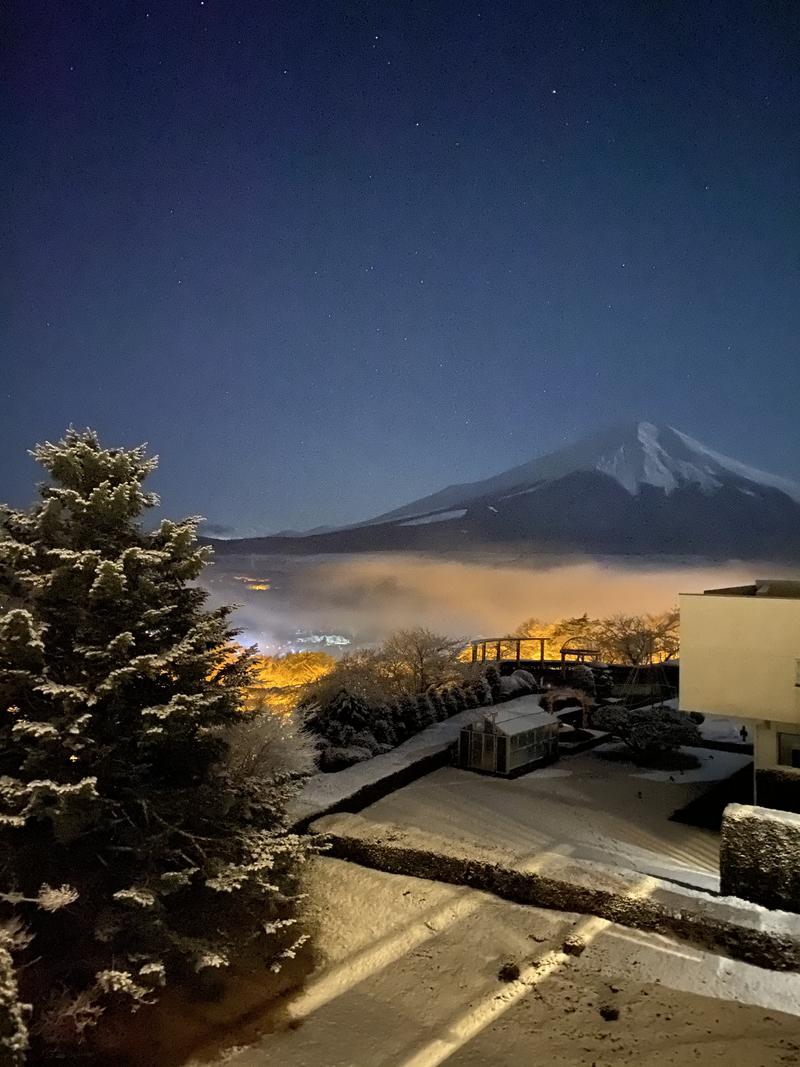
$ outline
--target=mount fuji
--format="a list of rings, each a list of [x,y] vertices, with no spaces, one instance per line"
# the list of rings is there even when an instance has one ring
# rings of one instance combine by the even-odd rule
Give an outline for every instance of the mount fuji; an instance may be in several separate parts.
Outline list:
[[[675,428],[640,421],[606,430],[484,480],[454,485],[363,522],[335,529],[296,535],[212,542],[221,553],[310,553],[400,550],[452,551],[491,545],[522,545],[548,552],[575,552],[607,555],[698,556],[710,559],[800,561],[800,484],[749,466],[716,451]]]

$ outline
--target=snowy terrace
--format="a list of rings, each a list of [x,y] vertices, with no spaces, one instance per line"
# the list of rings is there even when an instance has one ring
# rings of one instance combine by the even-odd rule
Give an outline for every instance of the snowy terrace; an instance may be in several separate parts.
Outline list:
[[[466,851],[475,846],[502,850],[519,861],[541,863],[549,857],[569,857],[713,891],[718,890],[719,836],[712,832],[669,821],[670,814],[749,763],[751,758],[743,754],[691,749],[700,766],[684,773],[648,770],[602,758],[604,750],[620,747],[608,744],[588,755],[571,757],[554,766],[539,769],[514,780],[487,777],[449,767],[441,768],[363,809],[360,817],[377,827],[420,832],[453,842],[463,842]]]

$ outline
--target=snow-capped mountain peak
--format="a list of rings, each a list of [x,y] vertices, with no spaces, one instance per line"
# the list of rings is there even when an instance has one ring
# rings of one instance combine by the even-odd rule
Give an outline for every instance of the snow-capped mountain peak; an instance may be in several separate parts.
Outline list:
[[[262,550],[304,553],[417,549],[443,551],[504,544],[527,545],[544,551],[753,560],[800,560],[800,484],[755,468],[709,448],[676,428],[641,420],[595,433],[588,438],[479,481],[453,485],[367,521],[329,531],[263,539]],[[232,552],[237,545],[225,542],[223,551]]]
[[[535,491],[544,483],[553,482],[579,472],[598,472],[611,478],[634,496],[645,486],[655,487],[669,494],[682,487],[695,486],[706,492],[714,492],[733,477],[759,487],[779,490],[800,504],[800,484],[749,466],[715,451],[675,428],[641,420],[601,431],[577,443],[544,455],[492,477],[471,483],[456,484],[357,526],[401,520],[420,519],[438,512],[448,512],[484,498],[504,499]]]

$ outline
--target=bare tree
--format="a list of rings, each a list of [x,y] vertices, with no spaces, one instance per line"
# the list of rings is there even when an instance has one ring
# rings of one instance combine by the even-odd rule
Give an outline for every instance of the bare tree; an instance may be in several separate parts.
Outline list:
[[[388,638],[380,648],[379,653],[387,673],[396,683],[409,692],[416,693],[424,691],[432,685],[437,685],[451,681],[459,676],[459,658],[464,646],[464,639],[454,639],[433,632],[422,626],[411,629],[399,630]]]
[[[663,662],[676,658],[679,651],[679,617],[677,607],[659,614],[630,615],[620,614],[599,618],[592,618],[586,613],[580,616],[564,618],[550,623],[534,618],[526,620],[516,630],[516,635],[545,637],[547,658],[557,658],[563,648],[580,647],[596,649],[601,659],[607,662],[627,664],[633,666],[642,665],[652,660]]]

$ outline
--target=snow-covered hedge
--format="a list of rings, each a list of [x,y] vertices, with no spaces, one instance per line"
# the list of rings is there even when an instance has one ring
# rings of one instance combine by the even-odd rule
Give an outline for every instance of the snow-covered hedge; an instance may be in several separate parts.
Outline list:
[[[435,723],[444,721],[466,709],[493,703],[490,688],[485,676],[457,684],[433,686],[415,696],[407,693],[392,701],[371,708],[362,697],[343,688],[323,704],[315,704],[305,709],[305,727],[317,741],[319,767],[322,772],[336,772],[390,751],[411,737]],[[521,679],[515,686],[517,690],[506,698],[519,695],[524,691]]]
[[[800,815],[757,806],[732,804],[724,810],[720,856],[720,881],[722,893],[754,902],[768,908],[800,913]]]
[[[650,877],[648,892],[642,893],[642,876],[618,870],[601,871],[599,865],[571,862],[561,867],[556,863],[547,867],[546,873],[522,869],[511,859],[505,863],[495,854],[441,839],[419,840],[405,829],[387,823],[377,827],[356,815],[331,815],[317,820],[310,829],[324,835],[332,856],[378,870],[479,889],[516,903],[595,916],[633,928],[671,935],[760,967],[782,971],[800,971],[800,939],[795,922],[788,916],[776,916],[774,922],[745,902],[719,901],[701,892],[692,893]]]
[[[756,796],[761,807],[778,809],[784,811],[800,813],[800,769],[786,766],[777,766],[773,767],[759,768],[756,772]]]

